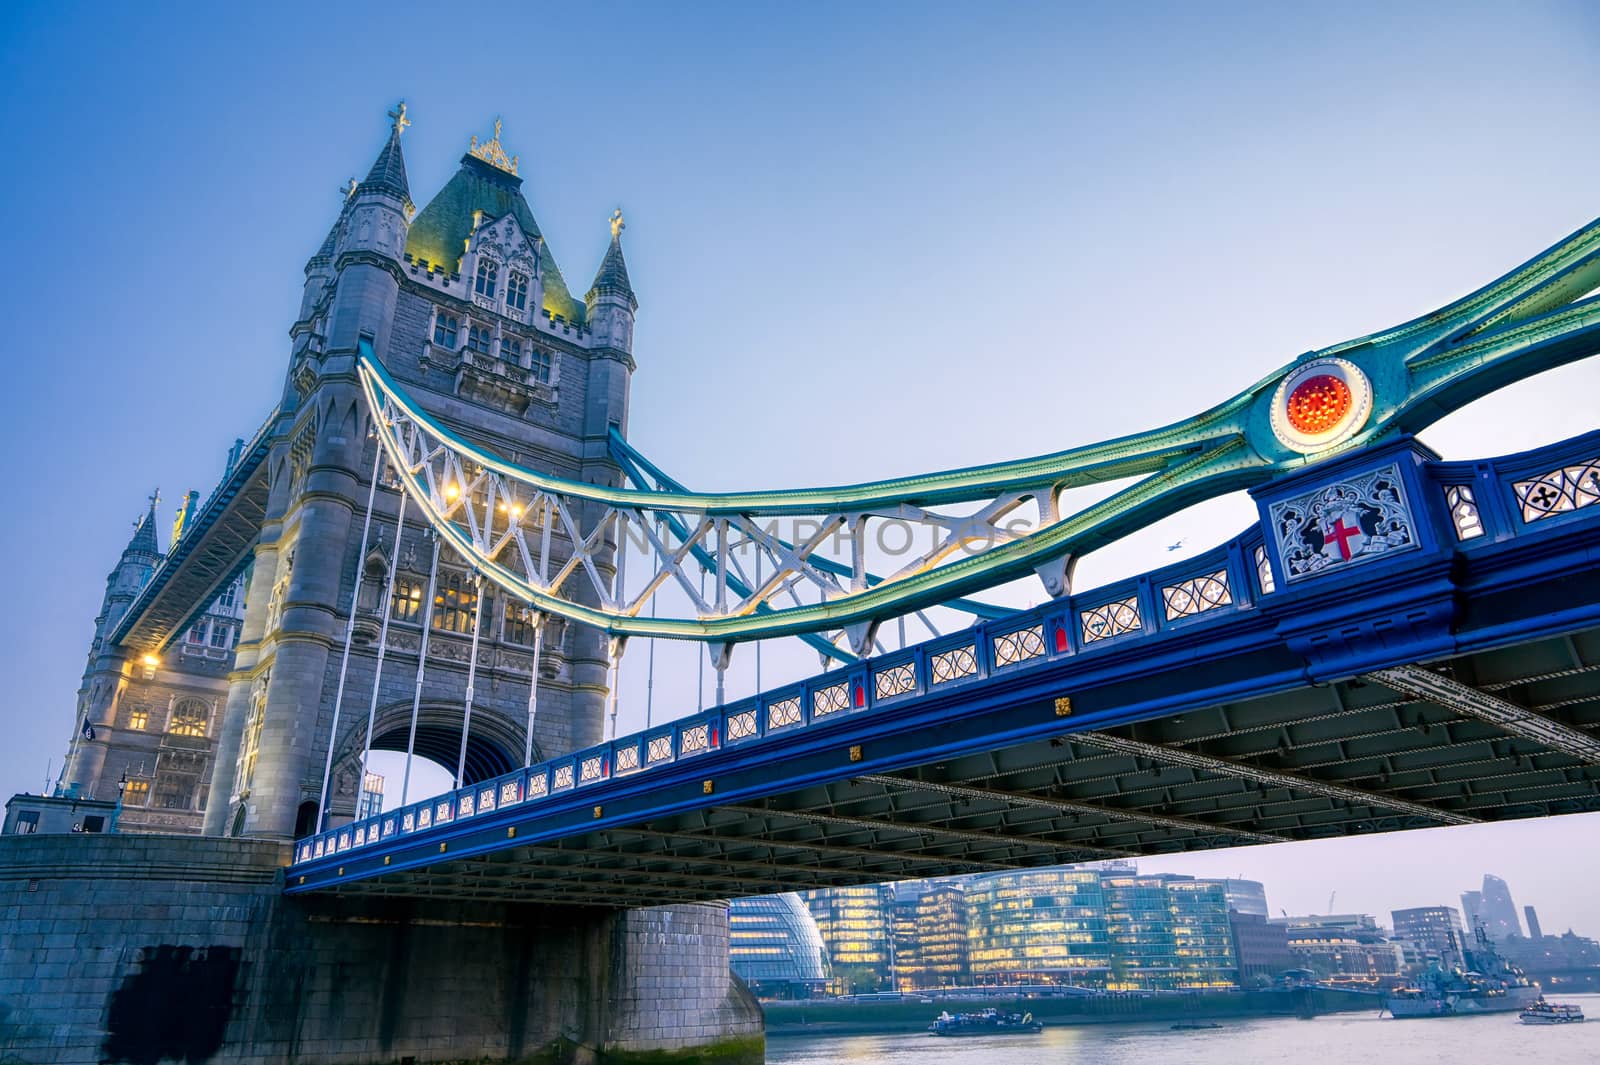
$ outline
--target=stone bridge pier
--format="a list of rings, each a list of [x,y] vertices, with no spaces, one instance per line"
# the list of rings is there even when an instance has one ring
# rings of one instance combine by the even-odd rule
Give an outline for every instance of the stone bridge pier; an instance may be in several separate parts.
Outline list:
[[[419,1065],[454,1061],[759,1063],[765,1050],[760,1006],[728,969],[728,924],[717,903],[629,911],[407,898],[285,897],[281,889],[288,844],[240,839],[106,835],[0,836],[0,1061],[30,1065],[184,1062],[223,1065]]]

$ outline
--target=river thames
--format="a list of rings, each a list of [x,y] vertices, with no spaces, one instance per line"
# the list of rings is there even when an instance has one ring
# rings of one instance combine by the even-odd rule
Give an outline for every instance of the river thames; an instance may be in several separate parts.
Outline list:
[[[1530,1065],[1593,1065],[1600,1060],[1600,995],[1556,995],[1550,1000],[1580,1004],[1589,1022],[1562,1026],[1521,1025],[1514,1014],[1398,1021],[1372,1013],[1327,1015],[1311,1020],[1267,1018],[1225,1022],[1221,1030],[1173,1031],[1166,1023],[1058,1026],[1035,1035],[934,1039],[923,1033],[833,1037],[775,1036],[768,1039],[767,1065],[825,1065],[836,1062],[868,1062],[886,1065],[973,1065],[998,1062],[1004,1065],[1066,1065],[1087,1061],[1099,1065],[1278,1065],[1283,1062],[1316,1065],[1497,1065],[1525,1060]]]

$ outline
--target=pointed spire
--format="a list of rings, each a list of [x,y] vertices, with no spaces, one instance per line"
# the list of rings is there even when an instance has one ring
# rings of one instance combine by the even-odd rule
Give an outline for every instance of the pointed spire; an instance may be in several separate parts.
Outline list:
[[[307,262],[305,270],[308,274],[320,265],[330,264],[336,251],[339,232],[357,192],[361,185],[353,176],[348,179],[347,183],[338,187],[340,198],[340,211],[323,242],[319,248]]]
[[[123,554],[142,553],[157,556],[161,555],[156,530],[156,510],[160,500],[159,488],[150,495],[148,509],[145,515],[135,521],[135,532]]]
[[[367,176],[352,192],[387,191],[397,196],[409,205],[411,201],[400,139],[405,128],[411,124],[406,117],[406,105],[402,100],[396,110],[387,113],[392,121],[390,138],[378,156]]]
[[[620,234],[625,225],[621,209],[617,208],[610,219],[612,239],[586,299],[605,294],[609,291],[625,296],[634,307],[638,304],[632,290],[620,241]]]

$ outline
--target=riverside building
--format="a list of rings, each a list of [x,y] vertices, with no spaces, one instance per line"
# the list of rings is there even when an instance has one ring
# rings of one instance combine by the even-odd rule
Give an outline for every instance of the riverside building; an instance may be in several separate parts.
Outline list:
[[[825,990],[832,976],[830,962],[816,923],[799,896],[791,892],[777,895],[735,899],[729,907],[729,963],[734,973],[744,980],[758,997],[772,999],[804,999]]]
[[[832,962],[832,989],[839,994],[871,993],[892,988],[892,929],[894,897],[892,885],[864,885],[827,889],[810,890],[799,894],[812,916]]]

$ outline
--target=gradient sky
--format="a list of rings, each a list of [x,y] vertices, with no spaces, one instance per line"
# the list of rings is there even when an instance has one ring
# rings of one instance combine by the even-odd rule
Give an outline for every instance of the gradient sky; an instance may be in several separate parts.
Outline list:
[[[542,229],[573,290],[584,291],[605,247],[607,213],[620,202],[639,311],[631,438],[696,488],[777,487],[859,480],[1051,451],[1191,415],[1304,351],[1408,319],[1492,279],[1600,213],[1600,9],[1580,4],[1072,5],[793,4],[489,5],[456,22],[437,4],[203,6],[15,3],[0,14],[0,222],[13,272],[2,297],[11,340],[0,428],[13,466],[15,515],[0,527],[0,549],[13,563],[0,791],[37,789],[70,738],[73,698],[104,580],[153,486],[170,500],[215,484],[229,442],[254,430],[281,384],[304,263],[336,216],[340,183],[365,172],[386,134],[385,109],[404,96],[414,123],[404,141],[414,198],[424,203],[499,113]],[[1452,902],[1486,870],[1508,877],[1518,901],[1539,904],[1546,928],[1600,932],[1600,816],[1243,850],[1145,863],[1148,867],[1264,878],[1275,908],[1362,910]],[[1501,454],[1594,428],[1600,359],[1506,390],[1424,435],[1451,458]],[[1171,560],[1162,546],[1184,536],[1196,551],[1235,534],[1252,516],[1239,500],[1221,500],[1088,559],[1078,571],[1085,586]],[[694,649],[661,645],[656,670],[656,719],[694,709]],[[644,650],[624,663],[622,731],[642,726]],[[815,667],[815,659],[775,645],[764,653],[767,685]],[[729,692],[752,690],[751,655],[740,652]]]

